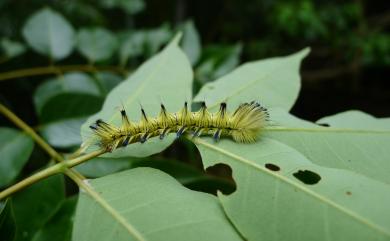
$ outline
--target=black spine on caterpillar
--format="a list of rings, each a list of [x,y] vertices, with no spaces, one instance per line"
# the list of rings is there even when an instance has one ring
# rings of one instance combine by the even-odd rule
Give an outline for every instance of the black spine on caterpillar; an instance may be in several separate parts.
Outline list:
[[[169,113],[163,104],[161,104],[161,110],[159,115],[155,118],[148,118],[143,108],[141,108],[141,119],[138,123],[134,123],[129,120],[125,110],[121,110],[122,123],[120,128],[107,123],[100,119],[90,126],[97,138],[100,146],[108,151],[112,151],[120,147],[124,147],[132,143],[140,142],[143,143],[152,137],[158,136],[161,140],[170,133],[176,133],[177,139],[185,133],[190,133],[193,137],[197,137],[201,135],[211,135],[216,142],[223,136],[230,136],[234,141],[248,143],[256,141],[258,136],[269,121],[269,115],[266,108],[262,107],[259,103],[252,101],[253,102],[241,104],[232,114],[227,112],[227,107],[226,103],[221,103],[219,110],[215,113],[210,113],[207,108],[205,102],[201,102],[201,108],[196,112],[192,112],[188,110],[187,101],[181,110],[175,113]]]

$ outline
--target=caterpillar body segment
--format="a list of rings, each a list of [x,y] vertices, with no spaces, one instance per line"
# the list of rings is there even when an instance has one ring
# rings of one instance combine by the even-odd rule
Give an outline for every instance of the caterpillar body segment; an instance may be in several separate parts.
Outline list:
[[[227,107],[226,103],[221,103],[218,111],[214,113],[209,112],[205,103],[203,102],[200,109],[195,112],[191,112],[188,108],[186,101],[183,108],[176,113],[169,113],[162,103],[159,115],[155,118],[148,118],[144,110],[141,107],[141,119],[138,123],[134,123],[129,120],[125,110],[121,110],[122,123],[120,127],[109,124],[100,119],[90,126],[98,140],[98,145],[106,150],[111,152],[117,148],[126,146],[133,143],[139,142],[143,143],[152,137],[159,136],[160,140],[170,133],[175,133],[178,138],[187,132],[194,137],[205,135],[211,135],[216,142],[223,136],[231,136],[234,141],[239,142],[248,143],[256,141],[263,128],[266,126],[269,119],[269,115],[266,108],[262,107],[259,103],[253,101],[249,103],[243,103],[231,114],[227,112]]]

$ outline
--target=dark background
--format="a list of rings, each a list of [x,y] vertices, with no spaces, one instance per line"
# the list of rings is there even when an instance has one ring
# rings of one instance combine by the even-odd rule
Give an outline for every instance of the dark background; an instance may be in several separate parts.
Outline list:
[[[202,46],[227,46],[240,43],[242,47],[240,62],[293,53],[307,46],[311,46],[312,52],[303,62],[302,71],[303,87],[298,101],[291,112],[306,119],[315,120],[323,116],[350,109],[359,109],[379,117],[390,116],[390,84],[388,79],[390,59],[390,37],[389,33],[390,17],[389,2],[385,0],[381,1],[310,1],[306,0],[292,1],[240,1],[228,0],[202,1],[174,0],[163,1],[159,0],[149,0],[144,2],[144,7],[131,13],[120,7],[107,8],[103,3],[116,1],[82,1],[71,1],[3,0],[1,4],[0,35],[23,42],[20,31],[28,16],[46,5],[51,7],[65,16],[75,28],[87,26],[102,26],[118,33],[130,29],[151,29],[167,24],[171,29],[186,20],[192,19],[200,35]],[[42,76],[25,79],[16,79],[0,82],[0,98],[16,109],[19,115],[34,123],[34,113],[31,101],[31,91],[40,83]],[[36,66],[47,65],[47,59],[28,50],[24,55],[1,65],[0,71],[5,71]],[[60,63],[80,63],[80,56],[74,54]],[[135,59],[129,68],[138,66],[145,57]]]

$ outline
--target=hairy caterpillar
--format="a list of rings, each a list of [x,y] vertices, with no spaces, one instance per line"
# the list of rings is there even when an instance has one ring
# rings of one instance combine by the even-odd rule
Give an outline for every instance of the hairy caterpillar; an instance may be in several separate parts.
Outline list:
[[[193,137],[197,137],[203,134],[211,134],[217,142],[221,136],[231,136],[234,141],[247,143],[254,142],[261,131],[265,126],[270,118],[266,108],[262,107],[259,103],[252,101],[253,102],[241,104],[232,114],[227,112],[227,107],[226,103],[221,103],[219,110],[215,113],[210,113],[207,109],[205,102],[202,102],[201,107],[197,112],[192,112],[188,110],[187,101],[184,106],[178,113],[169,113],[162,103],[160,114],[155,118],[148,118],[143,108],[141,108],[142,116],[140,122],[134,123],[129,120],[124,109],[120,111],[122,119],[122,125],[118,127],[109,124],[100,119],[90,126],[97,137],[99,146],[110,152],[120,147],[124,147],[132,143],[139,142],[143,143],[152,137],[158,136],[162,140],[167,134],[175,132],[177,137],[179,137],[187,132],[192,134]]]

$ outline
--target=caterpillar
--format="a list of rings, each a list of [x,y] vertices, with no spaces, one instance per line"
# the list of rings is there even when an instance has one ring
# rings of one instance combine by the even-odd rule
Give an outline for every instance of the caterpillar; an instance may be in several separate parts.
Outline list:
[[[221,136],[229,136],[236,142],[250,143],[255,141],[261,131],[266,125],[269,120],[269,115],[267,110],[257,102],[254,101],[242,104],[231,114],[227,112],[227,104],[223,102],[216,113],[210,113],[207,108],[205,102],[202,102],[200,109],[196,112],[192,112],[188,110],[187,102],[184,103],[184,107],[176,113],[169,113],[162,103],[159,115],[155,118],[148,118],[141,106],[141,119],[138,123],[130,122],[124,107],[120,111],[122,122],[120,127],[109,124],[100,119],[90,126],[97,138],[99,146],[109,152],[111,152],[117,148],[126,146],[133,143],[139,142],[143,143],[152,137],[158,136],[162,140],[168,133],[176,133],[177,138],[186,133],[191,133],[192,137],[197,137],[201,135],[212,135],[215,141],[219,140]]]

